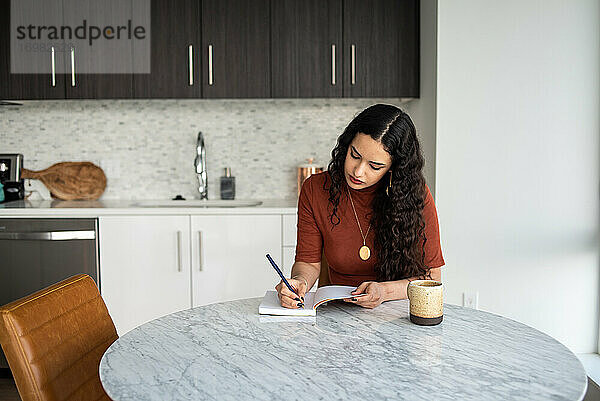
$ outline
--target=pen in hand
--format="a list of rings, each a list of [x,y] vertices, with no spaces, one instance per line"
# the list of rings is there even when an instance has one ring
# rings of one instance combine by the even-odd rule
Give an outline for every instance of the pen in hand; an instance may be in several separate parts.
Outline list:
[[[270,263],[276,271],[281,278],[284,284],[286,285],[288,289],[299,297],[298,293],[289,283],[278,266],[277,265],[273,260],[269,254],[266,254],[266,257]]]

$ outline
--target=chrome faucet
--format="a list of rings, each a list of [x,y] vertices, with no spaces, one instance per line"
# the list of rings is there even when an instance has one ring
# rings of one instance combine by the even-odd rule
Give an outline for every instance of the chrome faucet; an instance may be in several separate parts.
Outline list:
[[[197,138],[197,144],[196,149],[197,153],[194,163],[199,184],[198,190],[200,194],[200,199],[208,199],[207,193],[208,179],[207,181],[206,158],[206,151],[202,132],[199,132]]]

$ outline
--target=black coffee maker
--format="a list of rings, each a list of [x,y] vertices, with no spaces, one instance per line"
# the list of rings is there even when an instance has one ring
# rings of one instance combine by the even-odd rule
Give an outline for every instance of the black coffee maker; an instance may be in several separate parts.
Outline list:
[[[0,154],[0,182],[3,186],[4,198],[4,202],[23,199],[24,197],[24,181],[21,177],[21,173],[23,162],[23,154]]]

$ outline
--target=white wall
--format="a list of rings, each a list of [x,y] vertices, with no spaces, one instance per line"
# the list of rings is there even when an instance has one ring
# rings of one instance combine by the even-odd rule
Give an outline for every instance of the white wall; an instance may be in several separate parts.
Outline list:
[[[599,278],[598,223],[599,144],[600,4],[597,0],[565,1],[561,0],[454,0],[438,2],[437,156],[436,163],[437,200],[446,265],[444,272],[448,302],[461,304],[463,291],[479,291],[479,308],[523,322],[551,335],[576,352],[597,352]]]
[[[402,106],[411,117],[416,127],[425,160],[424,174],[431,192],[435,195],[435,163],[436,141],[436,121],[435,117],[436,97],[436,68],[437,12],[437,0],[421,0],[420,5],[420,98],[413,100]]]

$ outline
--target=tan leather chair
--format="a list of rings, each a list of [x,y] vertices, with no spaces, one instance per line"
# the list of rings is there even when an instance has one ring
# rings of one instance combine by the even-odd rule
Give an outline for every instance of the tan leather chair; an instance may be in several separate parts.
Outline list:
[[[88,275],[77,275],[26,297],[0,307],[0,342],[5,353],[21,397],[24,401],[37,400],[110,400],[102,388],[99,377],[99,362],[104,352],[118,337],[113,322],[93,280]]]

